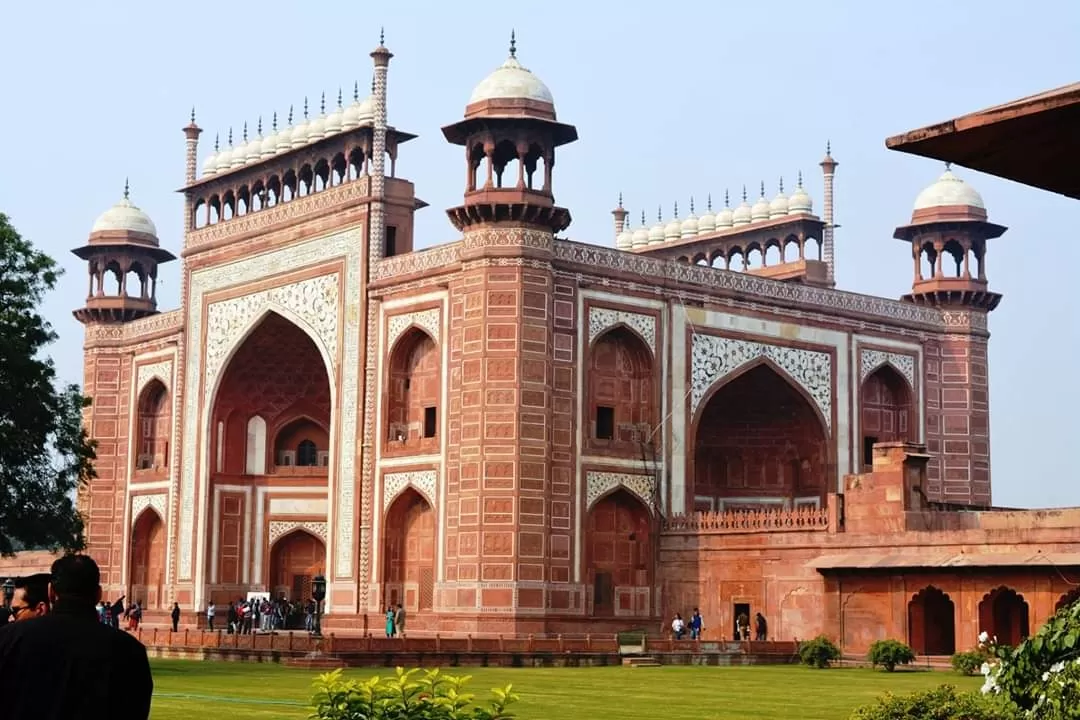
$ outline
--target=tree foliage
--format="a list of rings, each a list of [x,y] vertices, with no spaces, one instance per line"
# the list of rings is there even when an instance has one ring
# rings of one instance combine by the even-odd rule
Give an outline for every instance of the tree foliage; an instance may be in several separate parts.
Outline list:
[[[841,659],[841,653],[838,647],[825,635],[820,635],[811,640],[800,643],[798,651],[801,662],[805,665],[819,669],[828,668],[832,662]]]
[[[463,692],[471,677],[457,677],[443,674],[437,669],[431,670],[418,677],[419,669],[407,670],[398,667],[395,676],[346,681],[340,669],[319,676],[314,683],[313,709],[312,720],[508,720],[514,716],[506,711],[507,706],[518,700],[511,687],[493,690],[491,699],[486,706],[475,706],[473,695]]]
[[[73,492],[93,475],[94,447],[82,427],[82,411],[89,403],[76,385],[58,386],[54,364],[43,352],[57,336],[38,311],[46,293],[54,288],[61,271],[53,259],[40,252],[20,236],[4,214],[0,213],[0,555],[10,555],[19,547],[78,550],[84,546],[83,524],[74,504]]]
[[[989,697],[976,693],[959,693],[953,686],[943,685],[936,689],[899,696],[888,693],[874,703],[859,708],[851,715],[851,720],[1014,720],[1016,716],[1014,709],[1006,702],[999,698]]]
[[[886,672],[893,672],[897,665],[913,663],[915,659],[915,654],[909,646],[899,641],[891,639],[874,641],[869,650],[868,659],[874,667],[881,666]]]

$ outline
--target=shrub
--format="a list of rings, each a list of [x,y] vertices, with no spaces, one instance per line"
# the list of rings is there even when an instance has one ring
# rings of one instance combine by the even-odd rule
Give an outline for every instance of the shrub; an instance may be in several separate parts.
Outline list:
[[[365,680],[345,680],[341,669],[321,675],[314,681],[313,708],[312,720],[505,720],[514,716],[506,711],[506,707],[518,699],[510,686],[492,691],[493,697],[486,706],[473,705],[473,695],[461,692],[471,678],[442,675],[438,669],[427,671],[421,678],[416,675],[421,671],[398,668],[395,676],[385,678],[376,676]]]
[[[958,693],[953,686],[944,685],[935,689],[901,696],[887,694],[872,704],[858,708],[851,716],[850,720],[1015,720],[1017,716],[1011,706],[1000,698],[984,696],[978,693]]]
[[[909,664],[915,660],[915,654],[909,646],[897,640],[887,639],[873,642],[869,650],[868,659],[874,667],[881,666],[888,672],[893,672],[898,664]]]
[[[987,661],[989,657],[988,653],[981,649],[970,651],[960,652],[953,655],[951,661],[952,666],[955,671],[963,675],[975,675],[980,673],[983,664]]]
[[[824,635],[820,635],[813,639],[802,643],[799,647],[799,656],[802,663],[809,666],[820,669],[827,668],[832,661],[838,660],[841,656],[840,650]]]

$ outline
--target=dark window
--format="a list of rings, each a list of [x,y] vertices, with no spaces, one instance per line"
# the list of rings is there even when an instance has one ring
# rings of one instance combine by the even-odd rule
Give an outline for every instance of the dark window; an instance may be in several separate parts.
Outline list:
[[[397,254],[396,247],[396,226],[387,226],[385,229],[385,240],[384,257],[390,257]]]
[[[596,571],[594,581],[594,612],[600,614],[612,613],[614,607],[614,594],[613,579],[610,572],[602,571]]]
[[[598,406],[596,413],[596,438],[601,439],[613,439],[615,422],[614,417],[614,408],[605,406]]]
[[[426,407],[424,410],[424,438],[432,438],[436,436],[437,409],[434,407]]]
[[[863,441],[863,466],[871,466],[873,462],[873,445],[878,442],[878,438],[871,436],[864,436]]]
[[[318,455],[315,443],[310,440],[303,440],[298,445],[296,455],[296,466],[313,467],[317,465]]]

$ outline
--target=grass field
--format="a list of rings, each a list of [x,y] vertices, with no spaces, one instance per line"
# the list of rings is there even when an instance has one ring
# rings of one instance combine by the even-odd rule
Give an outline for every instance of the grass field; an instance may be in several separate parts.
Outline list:
[[[470,668],[450,669],[451,674],[471,674],[470,689],[482,698],[490,688],[512,683],[523,699],[514,707],[520,720],[571,720],[593,718],[647,720],[775,720],[793,718],[804,720],[847,720],[852,710],[888,691],[903,693],[949,683],[967,691],[978,688],[979,680],[941,672],[913,671],[890,673],[860,669],[815,670],[796,666],[706,667],[670,666],[654,668],[561,668],[521,669]],[[155,693],[152,720],[184,720],[225,717],[230,720],[307,718],[310,684],[318,672],[281,667],[277,665],[154,660]],[[392,673],[393,669],[349,670],[353,678]]]

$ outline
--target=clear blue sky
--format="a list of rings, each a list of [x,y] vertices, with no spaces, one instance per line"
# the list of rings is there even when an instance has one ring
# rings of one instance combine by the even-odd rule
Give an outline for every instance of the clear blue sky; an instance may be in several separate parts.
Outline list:
[[[661,3],[565,2],[355,2],[162,3],[128,1],[66,2],[14,3],[4,13],[7,66],[0,76],[0,123],[5,171],[0,177],[0,206],[24,235],[62,261],[68,273],[44,310],[61,335],[54,352],[63,379],[81,381],[82,328],[69,314],[86,297],[86,269],[68,250],[83,243],[95,217],[120,197],[126,175],[131,178],[132,199],[155,219],[164,247],[180,251],[184,162],[183,127],[194,104],[204,133],[200,163],[218,133],[303,103],[370,80],[372,50],[382,24],[395,57],[390,68],[390,122],[421,136],[403,148],[398,167],[432,206],[417,216],[418,246],[442,243],[456,237],[442,210],[461,200],[463,153],[443,140],[439,127],[460,118],[472,87],[505,58],[510,28],[516,27],[520,61],[542,77],[554,93],[560,120],[576,124],[582,140],[562,150],[555,171],[555,194],[576,218],[567,235],[578,240],[612,245],[611,210],[621,190],[634,217],[673,205],[765,182],[772,193],[781,174],[791,183],[800,168],[820,211],[820,160],[828,138],[837,161],[837,284],[845,289],[896,297],[911,287],[911,252],[890,234],[908,219],[915,194],[942,172],[940,164],[885,150],[884,137],[1077,80],[1080,63],[1080,2],[969,1],[708,3],[673,0]],[[1075,236],[1080,202],[960,169],[985,198],[992,219],[1011,228],[987,250],[987,276],[1005,299],[991,317],[991,391],[994,500],[1002,505],[1080,505],[1080,485],[1074,457],[1080,389],[1075,370],[1080,331],[1072,306],[1080,248]],[[160,307],[177,307],[179,262],[164,269]]]

